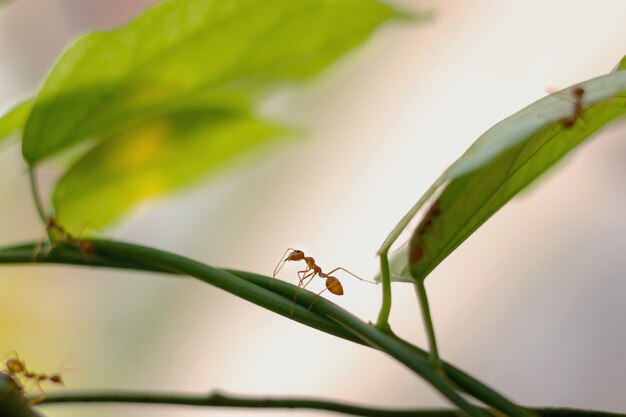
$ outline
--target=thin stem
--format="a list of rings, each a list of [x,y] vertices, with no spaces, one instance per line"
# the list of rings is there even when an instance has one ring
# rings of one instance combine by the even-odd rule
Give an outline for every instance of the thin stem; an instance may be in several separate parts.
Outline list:
[[[420,308],[422,315],[423,322],[425,327],[428,339],[431,362],[436,369],[441,369],[442,366],[438,351],[438,350],[433,323],[431,317],[428,299],[424,284],[424,280],[418,280],[415,284],[416,291],[418,296]]]
[[[392,299],[391,288],[390,269],[389,267],[388,252],[384,251],[379,254],[380,258],[382,289],[382,303],[376,326],[379,330],[390,332],[391,330],[389,323],[389,319],[391,308]]]
[[[28,170],[28,174],[29,176],[31,193],[36,210],[37,214],[41,221],[45,224],[47,223],[47,217],[44,205],[39,192],[39,189],[34,166],[30,166]]]
[[[205,395],[190,395],[159,393],[127,392],[110,392],[108,393],[69,393],[48,395],[44,401],[38,405],[45,406],[55,404],[82,403],[115,403],[138,404],[160,404],[238,408],[308,409],[331,411],[349,415],[370,417],[458,417],[458,410],[448,409],[407,409],[403,410],[366,407],[340,402],[309,398],[270,398],[235,396],[216,392]],[[537,415],[545,417],[626,417],[626,414],[600,412],[596,411],[561,408],[533,408]]]
[[[267,398],[235,396],[219,393],[212,393],[205,395],[188,395],[161,393],[124,392],[111,392],[109,393],[68,393],[52,395],[48,395],[40,405],[44,405],[68,403],[128,403],[151,404],[165,404],[195,406],[203,406],[237,408],[249,408],[296,409],[312,409],[330,411],[356,416],[377,417],[445,417],[451,414],[449,410],[432,410],[428,409],[416,410],[403,410],[366,407],[340,402],[309,398]]]
[[[31,263],[54,263],[131,269],[172,274],[183,274],[168,262],[153,262],[151,257],[128,258],[123,255],[128,244],[108,242],[109,245],[117,245],[121,256],[113,256],[102,249],[102,243],[107,241],[98,241],[99,245],[95,254],[86,255],[73,245],[62,245],[46,255],[33,257],[34,243],[0,249],[0,264]],[[377,330],[362,322],[332,303],[306,290],[301,290],[297,300],[298,306],[307,306],[302,314],[300,309],[296,308],[293,314],[282,314],[286,317],[315,328],[360,344],[366,344],[383,351],[386,350],[373,345],[363,333],[364,328],[368,330]],[[533,413],[515,404],[484,384],[449,364],[443,362],[444,370],[448,378],[466,392],[477,399],[511,417],[532,417]],[[296,287],[288,283],[253,273],[227,270],[235,283],[240,279],[282,296],[288,300],[289,311],[291,311],[293,295]],[[419,358],[430,369],[427,352],[395,336],[377,331],[378,334],[390,338],[405,348],[401,354]],[[327,311],[334,311],[339,315],[343,314],[359,323],[360,333],[348,325],[337,326],[337,318],[330,315]],[[209,279],[199,278],[209,283],[217,285]],[[274,310],[262,302],[256,302],[262,306]],[[204,265],[206,272],[214,269]],[[318,310],[323,305],[323,310]]]

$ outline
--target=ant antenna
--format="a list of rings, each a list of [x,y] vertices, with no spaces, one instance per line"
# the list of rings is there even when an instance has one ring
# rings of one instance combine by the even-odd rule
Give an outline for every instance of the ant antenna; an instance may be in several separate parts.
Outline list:
[[[273,278],[274,279],[285,264],[284,258],[285,260],[287,253],[294,250],[293,248],[288,248],[284,253],[280,259],[274,270],[272,279]]]

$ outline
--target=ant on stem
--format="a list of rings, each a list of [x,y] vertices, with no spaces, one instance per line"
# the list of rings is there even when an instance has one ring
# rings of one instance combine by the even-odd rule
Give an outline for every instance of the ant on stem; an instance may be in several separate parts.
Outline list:
[[[16,351],[13,351],[3,357],[12,356],[4,362],[4,370],[3,372],[13,379],[20,390],[23,392],[25,391],[24,385],[19,378],[32,382],[39,391],[40,395],[30,400],[32,404],[36,404],[40,402],[45,398],[46,394],[41,385],[43,382],[48,381],[55,384],[63,386],[65,385],[64,381],[61,375],[63,371],[53,374],[38,373],[30,371],[26,366],[25,362],[19,358],[19,356]],[[68,369],[64,371],[70,371]]]
[[[573,104],[572,115],[560,120],[560,121],[564,128],[569,128],[573,126],[579,118],[581,118],[584,114],[584,109],[582,104],[583,98],[585,91],[583,87],[578,86],[572,89],[571,92],[574,100]]]
[[[46,227],[49,236],[51,236],[52,240],[69,243],[77,247],[82,253],[91,254],[95,253],[95,246],[91,241],[80,238],[78,238],[71,234],[57,222],[55,218],[51,216],[46,220]]]
[[[45,252],[44,257],[48,255],[53,250],[64,243],[67,243],[76,247],[81,252],[87,255],[95,254],[96,250],[94,244],[88,240],[76,237],[59,224],[57,220],[52,215],[46,218],[46,231],[49,242],[49,246]],[[34,252],[34,257],[36,259],[44,243],[43,240],[36,248]]]
[[[300,287],[305,288],[316,276],[325,279],[325,288],[316,295],[320,295],[327,290],[336,295],[340,296],[344,294],[343,287],[340,281],[335,277],[331,275],[335,272],[341,270],[362,281],[373,283],[364,279],[341,267],[336,268],[327,273],[323,272],[320,266],[317,265],[313,257],[305,256],[303,251],[296,249],[288,248],[274,270],[273,275],[273,280],[287,261],[305,261],[306,265],[305,269],[297,272],[299,281],[298,286],[294,295],[294,305],[297,295],[297,291]]]

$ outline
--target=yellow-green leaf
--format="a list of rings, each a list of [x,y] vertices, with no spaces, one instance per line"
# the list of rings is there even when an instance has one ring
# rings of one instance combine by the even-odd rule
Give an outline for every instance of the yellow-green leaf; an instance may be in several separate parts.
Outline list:
[[[138,201],[157,196],[197,181],[217,172],[234,159],[259,148],[284,133],[284,129],[274,124],[238,112],[198,109],[159,117],[113,135],[97,145],[64,174],[56,186],[53,195],[53,202],[58,220],[71,231],[102,227],[117,219]]]
[[[14,107],[8,112],[0,118],[0,141],[9,137],[13,134],[22,130],[30,113],[34,101],[30,99],[22,102]]]
[[[255,89],[272,83],[301,78],[317,73],[340,55],[362,42],[382,23],[400,14],[392,8],[375,0],[170,0],[153,7],[128,24],[116,30],[90,33],[77,39],[62,55],[42,87],[26,125],[23,140],[23,155],[31,165],[87,138],[97,138],[116,129],[169,112],[199,93]]]

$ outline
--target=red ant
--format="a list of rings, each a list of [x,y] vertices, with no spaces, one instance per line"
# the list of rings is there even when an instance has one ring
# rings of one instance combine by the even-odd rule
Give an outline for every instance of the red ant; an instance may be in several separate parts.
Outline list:
[[[30,403],[35,404],[40,402],[45,398],[46,394],[41,385],[41,383],[46,381],[63,386],[65,385],[62,377],[61,372],[54,374],[36,373],[28,370],[24,361],[19,358],[18,353],[14,351],[4,356],[15,356],[6,360],[4,364],[5,371],[2,371],[13,379],[20,390],[23,392],[25,391],[23,384],[20,382],[20,378],[33,382],[39,391],[40,395],[32,399]]]
[[[582,102],[585,91],[583,87],[578,86],[572,89],[572,93],[574,100],[572,112],[572,115],[560,120],[560,121],[564,128],[569,128],[573,126],[579,118],[583,116],[584,112],[584,109],[582,105]]]
[[[95,245],[91,241],[75,237],[75,236],[70,233],[62,226],[58,222],[54,217],[51,216],[46,219],[46,229],[50,244],[45,253],[45,257],[54,249],[63,243],[67,243],[72,245],[79,249],[79,251],[87,255],[94,254],[96,251]],[[43,243],[42,241],[36,248],[34,256],[36,258]]]
[[[274,270],[273,277],[274,279],[287,261],[297,261],[304,260],[306,264],[306,269],[297,272],[299,280],[298,287],[304,288],[312,281],[315,276],[326,279],[325,284],[326,288],[318,293],[319,295],[326,290],[328,290],[332,293],[339,296],[344,294],[342,285],[338,279],[331,275],[335,272],[341,270],[351,275],[360,280],[371,283],[371,281],[366,280],[341,267],[336,268],[327,273],[323,272],[320,266],[317,265],[314,258],[305,256],[304,252],[300,250],[289,248],[285,253]],[[304,282],[308,279],[308,282]]]

